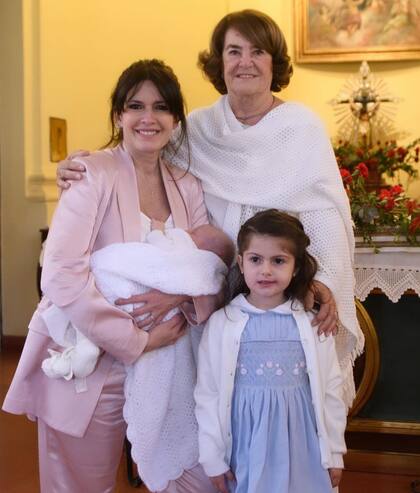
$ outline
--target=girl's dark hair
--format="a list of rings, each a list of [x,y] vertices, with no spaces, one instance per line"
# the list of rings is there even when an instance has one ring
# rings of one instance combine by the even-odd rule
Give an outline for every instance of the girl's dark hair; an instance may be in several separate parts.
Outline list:
[[[227,94],[227,89],[223,75],[224,70],[222,57],[226,32],[231,28],[236,30],[256,47],[263,49],[272,56],[273,79],[271,85],[271,91],[277,92],[286,87],[289,83],[293,70],[287,50],[287,45],[283,34],[275,21],[265,14],[255,10],[248,9],[231,13],[222,18],[216,26],[212,34],[209,49],[201,52],[198,59],[198,66],[220,94]]]
[[[301,223],[297,218],[276,209],[269,209],[258,213],[244,223],[240,229],[237,240],[238,248],[238,254],[241,256],[248,247],[253,235],[263,235],[288,240],[288,245],[290,252],[295,258],[295,272],[290,284],[285,291],[285,295],[290,299],[297,299],[303,303],[306,295],[310,289],[317,270],[317,263],[314,257],[307,252],[307,248],[310,243],[309,237],[305,234],[304,229]],[[242,280],[235,291],[236,294],[249,291],[242,276]]]
[[[170,150],[175,154],[179,147],[187,138],[186,107],[178,79],[171,68],[162,61],[155,59],[144,59],[134,63],[122,72],[114,89],[110,97],[111,105],[109,115],[111,127],[111,135],[109,140],[104,147],[117,145],[123,140],[123,134],[122,129],[118,128],[115,123],[117,117],[121,115],[125,110],[125,104],[136,92],[143,82],[147,80],[154,84],[168,106],[170,112],[173,116],[180,126],[180,130],[178,139],[176,143],[170,143],[172,148]]]

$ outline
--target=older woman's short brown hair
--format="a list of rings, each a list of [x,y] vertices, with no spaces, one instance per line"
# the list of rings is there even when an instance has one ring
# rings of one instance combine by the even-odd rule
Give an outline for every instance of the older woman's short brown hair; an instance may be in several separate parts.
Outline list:
[[[212,34],[209,51],[204,51],[199,54],[198,65],[219,93],[226,94],[227,88],[223,76],[223,62],[222,57],[226,32],[231,28],[236,30],[256,47],[263,49],[272,56],[273,72],[273,77],[270,90],[277,92],[288,85],[293,71],[287,49],[287,45],[283,34],[278,26],[270,17],[263,13],[255,10],[246,9],[241,11],[231,13],[222,18],[216,26]]]

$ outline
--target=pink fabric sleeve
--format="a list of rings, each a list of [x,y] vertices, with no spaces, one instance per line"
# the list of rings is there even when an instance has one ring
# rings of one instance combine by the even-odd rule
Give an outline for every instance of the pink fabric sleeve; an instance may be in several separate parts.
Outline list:
[[[101,226],[112,188],[107,181],[108,176],[88,165],[85,179],[73,183],[71,188],[63,192],[53,218],[48,237],[45,253],[41,284],[44,293],[48,299],[66,312],[72,323],[94,343],[125,364],[130,364],[138,358],[147,344],[148,336],[146,332],[137,328],[131,316],[107,302],[107,301],[96,288],[89,264],[90,257],[97,233]]]

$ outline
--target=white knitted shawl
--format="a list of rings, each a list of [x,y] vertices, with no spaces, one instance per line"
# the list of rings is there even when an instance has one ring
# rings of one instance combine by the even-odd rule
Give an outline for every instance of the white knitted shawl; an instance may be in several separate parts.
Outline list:
[[[276,208],[294,213],[312,210],[321,210],[333,207],[338,209],[345,225],[349,244],[353,250],[354,240],[349,205],[331,146],[322,124],[316,115],[299,103],[283,103],[271,111],[256,125],[245,127],[236,119],[230,107],[227,97],[223,96],[213,106],[192,112],[189,117],[189,135],[192,159],[190,171],[201,180],[204,191],[229,201],[228,214],[232,229],[227,233],[237,234],[240,224],[234,224],[235,220],[239,221],[239,207],[243,204],[264,208]]]
[[[189,171],[201,180],[204,192],[228,201],[224,224],[217,224],[235,241],[241,224],[259,210],[272,207],[294,214],[300,218],[311,240],[311,251],[318,260],[320,271],[317,278],[328,285],[336,297],[341,325],[341,330],[336,339],[338,352],[345,381],[346,400],[349,405],[354,396],[351,363],[363,348],[363,338],[356,317],[353,299],[354,279],[352,268],[354,249],[354,239],[349,205],[329,139],[321,121],[314,113],[299,103],[286,102],[273,109],[255,125],[244,127],[235,117],[230,107],[227,96],[222,96],[213,106],[193,111],[188,117],[190,154],[183,146],[175,156],[170,156],[171,161],[180,166],[190,163]],[[211,204],[207,203],[209,211],[212,216]]]

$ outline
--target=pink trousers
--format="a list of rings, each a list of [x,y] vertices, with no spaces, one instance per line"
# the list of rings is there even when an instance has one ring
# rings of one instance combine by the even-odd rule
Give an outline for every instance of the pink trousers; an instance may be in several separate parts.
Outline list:
[[[53,429],[38,418],[38,440],[41,493],[110,493],[114,490],[117,471],[121,458],[126,426],[122,414],[124,399],[123,387],[125,376],[125,370],[122,364],[115,362],[105,383],[94,414],[85,434],[82,438],[76,438]]]
[[[85,434],[82,438],[76,438],[53,429],[40,419],[38,419],[38,440],[41,493],[113,493],[115,486],[117,470],[120,463],[126,427],[122,414],[124,402],[124,394],[123,387],[126,374],[123,365],[115,362],[105,383],[94,414]],[[178,479],[170,482],[167,489],[160,493],[216,493],[216,491],[199,465],[187,471]]]

